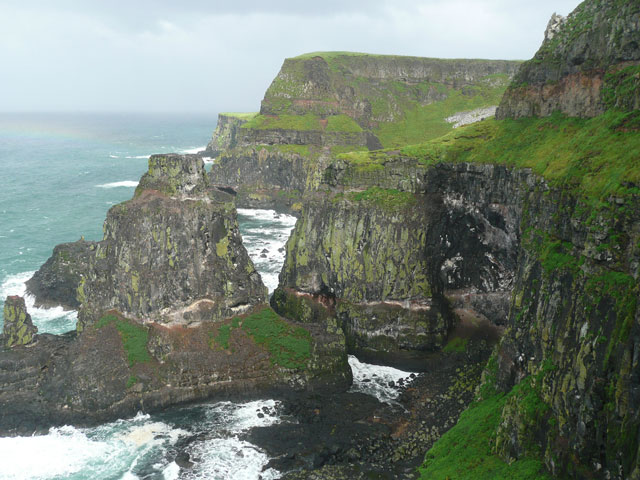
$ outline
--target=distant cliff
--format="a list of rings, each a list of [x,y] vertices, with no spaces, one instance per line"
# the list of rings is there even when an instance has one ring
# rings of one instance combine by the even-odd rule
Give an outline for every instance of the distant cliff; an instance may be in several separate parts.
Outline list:
[[[492,60],[449,60],[336,52],[318,52],[287,59],[265,94],[259,114],[252,116],[221,115],[209,149],[210,155],[218,157],[211,173],[211,182],[232,187],[238,191],[238,202],[242,205],[287,205],[298,204],[303,193],[315,190],[320,185],[322,172],[336,155],[349,151],[376,149],[420,142],[442,135],[454,127],[448,119],[453,114],[496,105],[520,62]]]

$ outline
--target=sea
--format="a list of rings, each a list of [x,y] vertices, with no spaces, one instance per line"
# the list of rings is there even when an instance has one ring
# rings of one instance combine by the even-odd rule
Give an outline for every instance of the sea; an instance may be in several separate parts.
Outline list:
[[[131,198],[139,179],[147,169],[148,156],[154,153],[193,153],[203,150],[215,127],[217,115],[135,114],[0,114],[0,328],[2,324],[2,306],[7,295],[25,295],[25,283],[50,255],[55,245],[80,239],[101,240],[103,222],[109,207]],[[140,412],[135,416],[90,428],[67,426],[51,428],[47,434],[0,438],[0,479],[227,479],[266,480],[279,478],[283,472],[265,468],[269,460],[265,452],[242,438],[251,428],[294,420],[282,414],[278,400],[266,398],[249,402],[213,402],[170,408],[163,412],[151,414]],[[286,241],[295,225],[295,217],[271,210],[238,209],[238,220],[244,244],[270,292],[275,289],[284,259]],[[409,372],[363,363],[351,355],[348,360],[355,376],[351,390],[376,396],[381,402],[393,404],[399,393],[392,385],[402,378],[409,380]],[[77,311],[35,308],[33,298],[26,295],[27,308],[40,332],[59,334],[75,329]],[[179,460],[181,452],[188,452],[188,466]]]

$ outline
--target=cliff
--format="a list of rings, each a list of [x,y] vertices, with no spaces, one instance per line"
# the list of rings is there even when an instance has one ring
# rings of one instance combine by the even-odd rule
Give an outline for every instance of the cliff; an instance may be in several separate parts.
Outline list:
[[[335,52],[318,52],[286,60],[265,95],[259,113],[248,120],[222,116],[210,149],[219,152],[212,144],[230,146],[221,152],[211,172],[211,183],[229,186],[238,191],[238,205],[290,205],[299,203],[301,195],[319,188],[321,173],[336,155],[347,151],[370,150],[419,142],[437,137],[451,130],[455,121],[449,119],[453,114],[496,106],[519,62],[508,61],[472,60],[448,60]]]
[[[640,185],[637,87],[638,29],[638,2],[593,0],[582,3],[566,21],[555,17],[537,56],[522,66],[504,97],[496,118],[475,123],[424,143],[382,150],[338,154],[327,163],[318,192],[304,200],[300,219],[287,246],[287,257],[272,304],[282,315],[320,324],[334,318],[343,324],[349,350],[383,357],[452,345],[459,325],[484,318],[505,326],[503,338],[486,367],[476,402],[427,454],[421,470],[422,478],[613,478],[639,478],[637,346],[639,341],[640,219]],[[408,315],[417,305],[427,306],[446,320],[433,330],[426,314],[416,323]],[[375,311],[375,305],[393,304],[393,313]]]
[[[627,110],[637,110],[640,106],[640,82],[638,78],[640,55],[638,40],[640,33],[640,6],[636,0],[617,1],[603,0],[598,2],[588,1],[582,3],[566,18],[554,15],[548,25],[543,44],[533,58],[522,65],[501,102],[497,114],[498,119],[534,116],[546,116],[555,111],[560,111],[568,115],[591,117],[602,114],[611,107]]]
[[[39,278],[57,278],[65,289],[76,279],[76,300],[80,306],[77,332],[61,336],[35,334],[23,305],[5,313],[5,330],[4,340],[11,344],[0,350],[0,433],[21,433],[60,424],[91,424],[187,401],[203,400],[215,396],[254,396],[304,390],[344,390],[351,382],[343,332],[335,325],[303,325],[280,318],[265,304],[266,290],[241,241],[231,195],[209,187],[202,160],[196,155],[151,155],[148,172],[142,177],[133,199],[111,208],[106,217],[103,240],[84,249],[84,243],[78,245],[79,257],[74,264],[73,275],[58,275],[65,252],[74,251],[73,245],[54,248],[54,257],[41,268]],[[52,291],[60,290],[53,281]]]
[[[238,144],[239,137],[241,132],[239,130],[242,125],[253,118],[257,114],[251,113],[222,113],[218,115],[217,124],[211,140],[207,145],[205,151],[205,155],[212,157],[216,157],[223,151],[235,148]]]

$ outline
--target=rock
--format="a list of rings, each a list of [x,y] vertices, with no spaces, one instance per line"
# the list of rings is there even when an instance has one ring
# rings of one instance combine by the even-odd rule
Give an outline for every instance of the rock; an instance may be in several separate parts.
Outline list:
[[[51,307],[60,305],[67,309],[77,309],[80,305],[76,297],[77,289],[82,276],[87,270],[91,258],[94,254],[97,242],[90,242],[82,239],[76,242],[57,245],[54,249],[52,255],[26,283],[28,294],[35,296],[35,306],[40,307]]]
[[[3,315],[4,315],[3,338],[4,345],[8,348],[29,345],[35,342],[38,328],[33,325],[31,317],[27,311],[24,298],[17,296],[8,296],[5,301]]]
[[[570,116],[591,117],[602,114],[608,107],[631,111],[640,108],[640,80],[637,75],[637,64],[640,60],[640,6],[636,0],[608,0],[600,1],[588,0],[583,2],[566,18],[554,14],[548,24],[544,42],[532,60],[523,63],[504,96],[495,116],[500,119],[533,116],[548,116],[557,110]]]
[[[237,201],[241,207],[287,208],[296,213],[299,209],[300,197],[317,189],[322,181],[323,172],[338,151],[365,149],[373,150],[385,147],[379,137],[379,125],[402,121],[406,112],[446,99],[453,92],[461,92],[464,98],[475,99],[478,90],[506,88],[508,80],[515,72],[519,62],[508,61],[446,60],[411,57],[368,55],[321,54],[286,59],[280,71],[265,94],[259,114],[248,121],[234,116],[220,117],[210,149],[219,153],[218,162],[211,168],[211,183],[229,186],[238,192]],[[425,130],[423,140],[433,137],[433,133]]]
[[[105,310],[116,309],[130,318],[149,319],[164,323],[187,325],[193,323],[223,319],[248,310],[266,299],[266,290],[241,241],[234,205],[228,196],[214,196],[207,191],[206,173],[201,159],[194,155],[152,155],[149,160],[149,172],[144,175],[133,199],[109,209],[104,227],[104,238],[96,247],[96,253],[78,288],[80,303],[78,329],[97,320]]]

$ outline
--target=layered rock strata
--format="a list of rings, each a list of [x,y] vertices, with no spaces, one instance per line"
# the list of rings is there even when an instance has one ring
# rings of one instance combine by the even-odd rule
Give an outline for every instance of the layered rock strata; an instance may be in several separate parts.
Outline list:
[[[565,19],[559,19],[555,13],[549,24],[543,44],[533,58],[522,65],[502,100],[497,113],[498,119],[534,116],[546,116],[557,110],[571,116],[593,117],[612,107],[632,110],[640,108],[640,81],[637,76],[640,69],[640,6],[636,0],[605,0],[598,2],[587,1],[581,4]]]
[[[238,192],[237,201],[240,206],[294,207],[299,211],[300,197],[319,188],[321,172],[343,151],[372,150],[403,143],[407,134],[413,143],[437,136],[451,128],[444,118],[459,111],[494,105],[518,66],[518,62],[480,60],[451,60],[329,52],[308,55],[287,59],[266,93],[261,105],[260,113],[249,119],[221,117],[209,149],[219,157],[211,170],[211,183],[228,186]]]
[[[343,332],[336,324],[304,325],[282,319],[265,304],[266,290],[242,244],[230,195],[210,188],[199,156],[160,155],[150,157],[148,173],[142,178],[133,199],[112,208],[106,218],[104,239],[93,246],[76,291],[80,306],[78,331],[64,336],[38,335],[37,344],[24,348],[29,339],[22,324],[13,325],[12,318],[25,324],[29,317],[11,309],[11,297],[5,307],[5,340],[14,345],[14,329],[20,344],[0,351],[0,433],[28,432],[64,423],[91,424],[183,402],[217,397],[270,395],[301,390],[344,390],[351,382]]]
[[[285,316],[320,322],[328,317],[340,319],[351,351],[375,357],[400,358],[417,352],[434,350],[443,347],[455,323],[453,308],[459,307],[475,318],[488,318],[496,324],[505,323],[508,313],[508,301],[513,285],[519,239],[520,201],[530,185],[538,182],[529,172],[484,165],[439,165],[426,167],[411,159],[391,156],[381,169],[361,169],[338,164],[327,172],[327,182],[335,189],[307,201],[287,246],[287,254],[279,285],[272,299],[273,308]]]
[[[5,347],[9,348],[17,346],[22,346],[31,344],[36,341],[36,337],[38,330],[33,324],[31,317],[28,313],[25,303],[24,298],[17,296],[8,296],[5,301],[3,313],[4,317],[3,334],[3,343]]]

